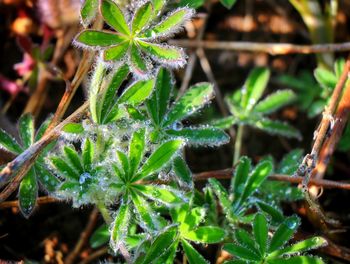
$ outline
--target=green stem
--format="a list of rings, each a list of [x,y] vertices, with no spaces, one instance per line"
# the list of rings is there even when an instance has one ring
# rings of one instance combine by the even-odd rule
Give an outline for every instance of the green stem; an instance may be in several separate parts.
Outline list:
[[[242,143],[244,130],[244,126],[243,125],[239,125],[237,131],[235,143],[234,147],[234,151],[233,164],[234,166],[239,160],[241,153]]]
[[[112,222],[113,221],[110,215],[108,210],[105,205],[102,201],[98,201],[96,205],[102,216],[107,225],[110,225]]]
[[[94,122],[97,124],[100,118],[99,113],[99,109],[97,109],[97,99],[103,79],[106,70],[104,64],[102,60],[99,60],[94,70],[91,81],[89,95],[90,108],[91,116]]]

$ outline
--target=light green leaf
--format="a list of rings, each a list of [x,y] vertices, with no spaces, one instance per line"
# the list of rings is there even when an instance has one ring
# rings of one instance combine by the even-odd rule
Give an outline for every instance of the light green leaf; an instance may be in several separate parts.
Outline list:
[[[228,129],[232,127],[234,125],[238,123],[238,119],[233,116],[229,116],[227,117],[214,120],[213,119],[210,123],[211,126],[221,129]]]
[[[184,160],[179,156],[175,158],[173,162],[173,169],[175,174],[179,179],[181,182],[185,183],[188,187],[193,188],[193,184],[192,173]]]
[[[82,19],[82,23],[86,28],[96,16],[98,9],[98,0],[85,0],[80,11],[81,21]]]
[[[123,169],[124,174],[127,178],[128,180],[129,176],[131,177],[134,175],[130,175],[129,170],[130,172],[130,166],[128,156],[123,152],[119,150],[117,150],[116,153],[120,164]]]
[[[168,186],[145,185],[135,185],[134,188],[135,188],[141,192],[146,196],[151,199],[161,203],[163,203],[169,206],[177,206],[185,201],[184,200],[183,194],[182,194],[178,191]]]
[[[268,114],[276,111],[286,105],[291,103],[292,102],[296,99],[296,96],[294,92],[290,90],[281,90],[271,94],[263,100],[261,101],[255,106],[254,111],[261,113]]]
[[[138,81],[127,88],[119,98],[118,103],[124,104],[128,104],[134,106],[138,105],[147,99],[151,94],[154,88],[155,80],[153,79],[149,79],[151,80],[142,80]]]
[[[344,58],[340,58],[336,60],[334,64],[334,71],[337,78],[341,78],[340,77],[344,69],[345,64],[345,60]]]
[[[31,215],[35,208],[37,195],[38,195],[38,187],[36,178],[34,170],[34,168],[31,168],[21,182],[19,188],[19,207],[24,217],[29,218],[30,214]]]
[[[233,216],[231,210],[232,207],[231,202],[229,198],[229,196],[226,190],[221,184],[219,181],[213,178],[210,178],[208,181],[219,200],[219,202],[226,216],[229,220],[233,220]]]
[[[233,7],[233,5],[238,1],[236,0],[220,0],[220,1],[222,4],[223,5],[227,8],[229,9]]]
[[[260,213],[257,213],[254,219],[253,225],[253,229],[255,240],[259,246],[260,254],[263,255],[265,254],[267,246],[268,234],[268,223],[264,215]]]
[[[143,56],[138,48],[135,44],[132,44],[130,49],[130,57],[131,67],[132,67],[134,72],[139,75],[143,75],[147,73],[148,69],[148,65],[147,65]]]
[[[130,30],[125,19],[125,16],[120,8],[111,0],[103,0],[101,1],[101,5],[100,7],[101,13],[105,21],[113,28],[117,31],[121,33],[126,35],[130,35]]]
[[[184,233],[182,233],[182,236],[187,239],[193,241],[202,243],[206,243],[210,244],[214,243],[218,243],[220,242],[225,238],[226,234],[224,230],[218,227],[210,226],[202,226],[204,227],[199,227],[195,230]]]
[[[141,128],[133,133],[130,143],[129,150],[129,161],[130,169],[129,169],[131,177],[136,173],[139,167],[139,166],[144,154],[145,147],[146,141],[145,143],[146,138],[145,136],[146,132],[145,128]]]
[[[53,165],[60,174],[62,174],[58,176],[63,176],[71,180],[79,180],[80,176],[66,161],[59,157],[52,157],[50,158]]]
[[[153,9],[151,2],[147,2],[139,8],[136,12],[135,16],[133,17],[132,26],[132,32],[133,34],[137,34],[144,29],[144,28],[148,23],[152,17]]]
[[[135,177],[134,181],[137,181],[158,171],[166,165],[173,157],[177,151],[181,148],[183,144],[183,140],[172,140],[162,144],[159,148],[155,150],[144,164],[140,170],[140,171],[139,175]]]
[[[176,68],[183,66],[186,62],[186,58],[185,54],[182,49],[173,46],[169,46],[164,44],[155,44],[139,40],[138,43],[141,49],[146,53],[151,56],[154,60],[158,61],[163,64],[166,64],[171,67]]]
[[[154,16],[156,16],[160,15],[160,13],[166,3],[166,0],[151,0],[154,8]]]
[[[241,246],[246,248],[250,250],[256,254],[257,255],[259,255],[259,251],[256,247],[256,243],[255,242],[247,231],[241,228],[240,228],[235,231],[235,237],[237,241]]]
[[[82,174],[84,171],[84,169],[82,165],[81,160],[78,153],[77,153],[75,149],[71,148],[72,147],[65,146],[64,148],[64,152],[65,156],[70,163],[78,173]]]
[[[4,131],[1,128],[0,131],[0,148],[2,148],[6,150],[15,154],[18,154],[22,152],[22,150],[21,148],[15,139],[10,136]]]
[[[63,128],[62,131],[66,133],[79,134],[83,133],[84,131],[84,129],[82,125],[83,124],[70,123],[66,124]]]
[[[105,47],[114,46],[126,41],[125,37],[122,36],[117,33],[114,33],[106,31],[86,30],[84,31],[83,31],[76,37],[75,41],[81,44],[94,47],[94,46],[99,47]]]
[[[203,107],[213,98],[213,86],[208,83],[200,83],[190,88],[173,106],[165,118],[163,122],[163,127],[169,126],[176,122],[184,119]]]
[[[258,255],[254,252],[244,247],[233,244],[225,244],[223,248],[223,249],[232,255],[241,259],[247,260],[250,261],[260,261],[261,259],[259,255]]]
[[[323,264],[325,263],[322,259],[318,257],[306,256],[293,256],[289,258],[276,259],[272,259],[267,262],[270,264]]]
[[[334,73],[328,70],[322,68],[318,68],[314,71],[314,75],[319,84],[326,89],[333,89],[336,85],[338,81],[337,77],[334,74]]]
[[[204,6],[205,0],[181,0],[179,4],[178,5],[178,6],[185,7],[198,8],[202,6],[203,4]]]
[[[203,256],[200,254],[198,252],[193,246],[184,239],[182,239],[181,242],[183,249],[188,260],[189,264],[208,264],[209,262],[205,260]]]
[[[269,133],[274,134],[281,135],[286,137],[293,138],[301,139],[303,137],[302,136],[299,131],[290,125],[289,124],[278,121],[272,120],[266,118],[262,118],[253,123],[248,123],[256,127]]]
[[[24,148],[28,148],[30,146],[34,143],[34,136],[35,132],[34,123],[33,117],[29,114],[25,114],[21,116],[19,120],[19,134]]]
[[[191,18],[194,12],[192,9],[186,8],[182,8],[175,10],[158,24],[151,28],[147,30],[144,34],[146,37],[150,38],[167,36],[169,35],[177,32],[189,18]]]
[[[230,138],[223,130],[215,128],[186,128],[178,130],[170,129],[165,131],[165,133],[173,137],[180,137],[186,139],[188,144],[198,145],[203,146],[219,146],[223,144],[225,144],[229,142]]]
[[[278,228],[275,232],[271,240],[269,248],[269,252],[273,252],[273,251],[277,250],[287,243],[288,241],[293,235],[298,228],[300,224],[300,219],[296,216],[292,216],[285,219],[285,220]]]
[[[256,68],[251,71],[245,83],[243,88],[245,92],[243,93],[242,94],[241,107],[247,111],[251,111],[257,102],[258,102],[266,88],[267,85],[270,77],[270,72],[268,68]]]
[[[125,57],[130,45],[131,44],[127,41],[122,41],[124,42],[121,42],[116,45],[110,47],[104,51],[103,55],[103,59],[106,61],[120,61]]]
[[[109,230],[108,225],[104,224],[98,228],[96,229],[90,238],[89,243],[90,241],[90,246],[95,249],[107,243],[110,239],[110,234]]]
[[[116,252],[117,252],[124,241],[125,238],[128,232],[128,227],[130,223],[130,211],[129,204],[123,202],[120,206],[115,219],[111,226],[111,237],[110,241],[111,247],[115,253]]]
[[[82,153],[82,158],[84,169],[87,171],[89,171],[91,168],[94,155],[94,147],[90,140],[91,139],[86,139],[86,141],[85,141]]]

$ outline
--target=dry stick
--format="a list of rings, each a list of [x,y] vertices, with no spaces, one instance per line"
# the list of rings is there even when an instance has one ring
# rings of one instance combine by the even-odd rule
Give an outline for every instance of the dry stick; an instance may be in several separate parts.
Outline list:
[[[350,50],[350,42],[347,42],[335,44],[328,44],[306,45],[299,45],[287,43],[267,43],[245,42],[219,41],[197,41],[191,40],[182,39],[178,40],[171,40],[167,42],[171,45],[176,45],[181,46],[187,48],[198,48],[220,50],[237,51],[260,52],[267,53],[271,55],[301,54],[325,53],[326,52],[344,52]]]
[[[91,254],[85,259],[80,262],[79,264],[87,264],[93,261],[98,258],[107,254],[108,254],[108,247],[106,246],[104,247],[100,248],[102,249],[97,250]]]
[[[66,264],[70,264],[74,263],[79,254],[87,242],[87,241],[92,233],[96,225],[99,214],[99,210],[95,208],[94,208],[91,213],[87,224],[84,230],[81,234],[79,239],[73,250],[65,259],[64,263]]]
[[[37,204],[41,205],[44,204],[48,204],[57,202],[61,202],[61,201],[53,197],[48,196],[45,196],[37,198]],[[15,201],[8,201],[0,203],[0,209],[4,209],[8,208],[19,207],[19,203],[18,200],[13,200]]]
[[[9,162],[0,172],[0,185],[5,184],[12,180],[0,194],[0,202],[4,201],[13,191],[17,189],[18,185],[31,167],[40,153],[48,144],[57,139],[60,135],[62,129],[66,124],[79,121],[85,113],[88,107],[88,102],[86,102],[72,114],[62,122],[45,135],[38,141],[31,146],[22,153],[16,157],[13,161]]]
[[[231,179],[234,171],[234,169],[225,169],[223,170],[211,171],[194,174],[194,177],[193,177],[195,181],[204,181],[210,178],[223,179]],[[310,184],[321,187],[331,189],[339,189],[350,190],[350,183],[337,182],[328,180],[326,180],[310,179]],[[298,184],[302,183],[304,178],[299,176],[292,176],[286,175],[276,174],[268,177],[268,180],[288,182],[294,184]]]

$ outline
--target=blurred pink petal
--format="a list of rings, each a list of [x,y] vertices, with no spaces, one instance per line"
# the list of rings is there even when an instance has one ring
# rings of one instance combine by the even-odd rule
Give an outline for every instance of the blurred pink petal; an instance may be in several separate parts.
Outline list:
[[[1,75],[0,76],[0,89],[5,91],[12,95],[15,95],[22,91],[24,91],[27,89],[23,87],[24,86],[18,84],[14,81],[10,80],[5,77]]]
[[[31,73],[34,68],[36,63],[33,59],[28,53],[24,53],[23,61],[14,65],[14,69],[17,73],[20,76],[24,76],[30,73]]]

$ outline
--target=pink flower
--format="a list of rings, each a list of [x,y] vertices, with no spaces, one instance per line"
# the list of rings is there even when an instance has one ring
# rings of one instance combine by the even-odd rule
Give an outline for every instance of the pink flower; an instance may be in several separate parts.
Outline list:
[[[1,75],[0,76],[0,89],[1,89],[7,92],[12,95],[15,95],[22,91],[26,91],[27,89],[21,85],[14,81],[10,80],[5,77]]]
[[[23,60],[23,61],[14,65],[14,69],[20,77],[21,76],[25,76],[31,73],[34,68],[36,63],[32,56],[27,53],[24,53]]]

